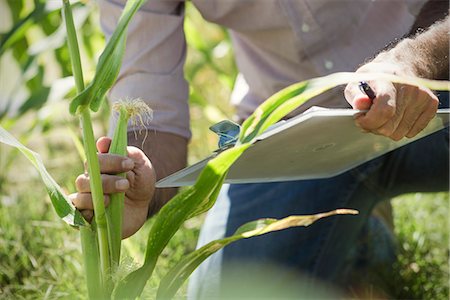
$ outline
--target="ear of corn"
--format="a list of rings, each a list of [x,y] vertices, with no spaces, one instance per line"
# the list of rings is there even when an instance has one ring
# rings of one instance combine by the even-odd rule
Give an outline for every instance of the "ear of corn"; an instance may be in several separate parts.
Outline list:
[[[130,118],[135,126],[145,126],[143,119],[148,120],[151,118],[151,110],[144,102],[138,99],[134,100],[119,101],[113,105],[113,109],[118,112],[118,119],[113,138],[110,146],[109,153],[123,156],[127,156],[127,129]],[[109,231],[111,256],[113,267],[118,267],[120,260],[120,251],[122,235],[122,223],[125,193],[117,193],[110,195],[110,204],[107,210],[109,217],[108,229]],[[125,174],[120,174],[120,176],[125,177]]]
[[[116,193],[110,195],[110,204],[106,211],[109,216],[108,231],[109,231],[110,243],[111,258],[114,269],[117,267],[120,261],[120,251],[122,235],[122,221],[125,193]],[[126,156],[127,140],[127,126],[129,115],[123,106],[119,111],[119,118],[110,147],[109,153]],[[125,177],[125,174],[119,174],[119,176]]]

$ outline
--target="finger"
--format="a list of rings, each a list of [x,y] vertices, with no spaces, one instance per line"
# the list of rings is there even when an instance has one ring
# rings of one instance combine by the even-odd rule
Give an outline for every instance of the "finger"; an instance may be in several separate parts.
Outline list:
[[[421,112],[416,110],[417,111],[412,111],[411,109],[407,109],[407,110],[399,125],[395,131],[389,136],[392,140],[398,141],[404,137],[412,128],[419,117]]]
[[[69,195],[69,198],[75,207],[79,210],[93,210],[94,208],[91,193],[77,193]],[[104,195],[104,203],[105,207],[109,206],[110,201],[110,197],[108,195]]]
[[[85,219],[90,223],[91,223],[94,215],[94,211],[92,210],[84,210],[80,211],[80,212]]]
[[[129,184],[128,180],[119,176],[103,174],[101,175],[103,190],[104,194],[110,194],[115,193],[124,192],[129,189]],[[84,174],[78,176],[75,182],[78,193],[88,193],[91,191],[90,186],[90,182],[89,177]]]
[[[419,122],[417,125],[420,132],[433,116],[437,109],[438,103],[438,99],[430,90],[416,87],[410,87],[410,92],[405,95],[405,99],[409,100],[404,114],[399,125],[395,131],[390,137],[394,140],[399,140],[406,136],[412,129],[419,120]],[[421,120],[421,116],[425,113],[424,117]]]
[[[145,161],[148,159],[144,152],[140,149],[136,147],[132,146],[128,146],[127,149],[127,156],[132,159],[135,163],[139,161]]]
[[[130,187],[133,187],[134,185],[136,174],[132,171],[130,171],[126,173],[126,179],[128,180]]]
[[[411,93],[414,89],[412,87],[403,85],[394,85],[396,89],[396,94],[395,99],[396,99],[394,116],[391,118],[384,124],[380,127],[376,129],[372,130],[372,132],[381,135],[392,138],[392,135],[396,132],[402,121],[404,121],[406,107],[409,99],[413,99]],[[408,108],[411,108],[412,103],[410,103]]]
[[[425,128],[428,124],[434,117],[436,113],[438,106],[438,101],[431,103],[430,104],[427,108],[420,116],[414,124],[412,128],[408,131],[405,136],[409,138],[411,138],[415,136]]]
[[[98,156],[100,168],[101,173],[106,174],[115,174],[124,173],[133,169],[135,165],[133,159],[119,155],[113,154],[103,153],[99,153]]]
[[[357,83],[351,83],[346,86],[346,87],[344,91],[344,94],[347,101],[353,108],[354,109],[363,110],[367,110],[371,107],[372,103],[372,101],[366,94],[361,91]]]
[[[381,127],[394,117],[396,112],[396,92],[395,88],[393,84],[389,82],[379,81],[375,83],[370,83],[376,93],[376,97],[373,101],[372,105],[367,113],[356,120],[362,128],[370,131],[375,130]]]
[[[107,137],[100,137],[97,141],[96,146],[99,152],[102,153],[106,153],[110,150],[109,149],[111,143],[111,139]]]

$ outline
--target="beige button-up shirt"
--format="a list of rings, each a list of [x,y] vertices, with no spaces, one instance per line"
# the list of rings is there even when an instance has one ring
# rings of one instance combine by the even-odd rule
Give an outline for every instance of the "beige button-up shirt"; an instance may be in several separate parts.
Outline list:
[[[245,118],[265,99],[282,88],[302,80],[340,71],[354,71],[358,66],[392,41],[407,34],[425,0],[191,0],[205,19],[229,28],[240,73],[236,87],[238,91],[234,100],[239,118]],[[149,0],[136,15],[129,27],[126,52],[119,78],[110,93],[110,100],[129,97],[145,99],[154,111],[154,119],[149,125],[150,129],[172,133],[190,138],[188,99],[188,84],[183,77],[183,67],[186,55],[186,44],[183,31],[184,1],[168,0]],[[124,4],[124,0],[100,0],[101,26],[108,37],[112,34]],[[335,90],[314,100],[311,104],[329,107],[347,106],[341,91]]]

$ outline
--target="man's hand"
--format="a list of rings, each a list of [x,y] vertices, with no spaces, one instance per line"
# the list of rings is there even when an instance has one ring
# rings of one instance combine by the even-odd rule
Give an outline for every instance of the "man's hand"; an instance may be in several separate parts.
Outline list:
[[[372,81],[368,83],[375,93],[376,97],[373,102],[361,91],[356,83],[348,84],[345,90],[345,96],[350,105],[355,109],[368,110],[368,112],[356,116],[355,121],[356,125],[365,131],[385,136],[397,141],[405,137],[412,138],[425,128],[431,119],[435,116],[439,102],[437,97],[429,89],[425,88],[393,83],[384,81]],[[397,65],[389,63],[371,62],[358,69],[357,72],[382,72],[400,75],[414,75]]]
[[[144,223],[147,219],[149,205],[155,191],[155,172],[150,161],[144,153],[139,149],[135,147],[128,147],[128,157],[109,154],[107,153],[110,147],[111,139],[104,137],[97,141],[98,154],[103,184],[103,191],[105,195],[105,206],[109,205],[109,194],[121,192],[125,192],[125,203],[124,208],[122,238],[126,238],[134,234]],[[87,174],[81,174],[76,180],[77,193],[70,195],[72,202],[81,212],[86,219],[90,222],[93,216],[93,205],[90,191],[89,178]],[[126,173],[126,179],[116,175],[120,173]]]

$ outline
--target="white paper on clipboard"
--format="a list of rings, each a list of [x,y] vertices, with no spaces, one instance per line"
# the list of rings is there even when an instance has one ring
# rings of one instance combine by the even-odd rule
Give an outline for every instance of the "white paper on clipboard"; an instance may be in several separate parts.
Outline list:
[[[361,132],[354,124],[354,115],[361,111],[350,109],[328,109],[313,107],[302,114],[286,121],[282,121],[271,127],[259,136],[252,146],[233,164],[229,171],[225,183],[247,183],[270,182],[325,178],[337,175],[379,156],[431,134],[447,126],[449,122],[450,109],[440,109],[434,118],[424,130],[412,139],[404,138],[397,142],[385,137]],[[181,170],[157,182],[157,187],[175,187],[192,185],[207,162],[218,154],[214,154],[191,166]]]

